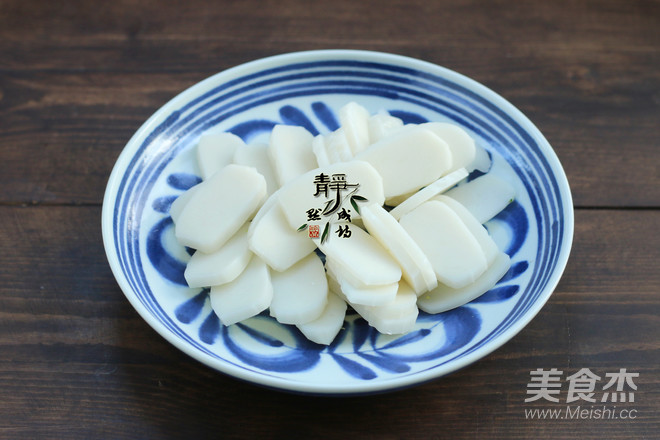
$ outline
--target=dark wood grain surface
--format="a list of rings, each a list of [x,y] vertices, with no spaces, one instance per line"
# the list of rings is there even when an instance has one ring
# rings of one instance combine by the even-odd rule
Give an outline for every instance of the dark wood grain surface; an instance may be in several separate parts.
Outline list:
[[[177,438],[333,438],[400,439],[461,438],[545,439],[558,438],[609,439],[660,439],[660,1],[341,1],[119,1],[113,2],[2,0],[0,6],[0,438],[116,439]],[[456,70],[490,87],[517,106],[541,129],[556,151],[569,177],[575,205],[575,239],[568,267],[551,300],[522,332],[489,356],[452,375],[410,389],[374,396],[339,398],[301,396],[263,389],[217,373],[184,355],[155,333],[136,313],[118,288],[107,263],[101,239],[101,202],[109,174],[124,144],[149,115],[179,92],[218,71],[262,57],[296,50],[344,48],[386,51],[422,59]],[[525,410],[562,409],[567,405],[524,401],[532,369],[563,369],[569,375],[584,367],[600,375],[621,370],[638,373],[634,403],[618,404],[630,418],[545,419],[526,417]]]

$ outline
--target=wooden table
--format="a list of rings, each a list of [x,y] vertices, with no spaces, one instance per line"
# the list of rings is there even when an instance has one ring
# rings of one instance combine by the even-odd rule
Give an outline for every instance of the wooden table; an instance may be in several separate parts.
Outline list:
[[[185,2],[134,1],[105,2],[26,0],[4,0],[0,5],[0,368],[0,438],[90,439],[95,438],[349,438],[400,439],[459,438],[547,439],[551,438],[636,439],[660,437],[660,1],[398,1],[242,2],[189,0]],[[326,48],[347,48],[386,51],[422,59],[456,70],[492,88],[522,110],[544,132],[565,167],[574,196],[575,238],[568,268],[550,301],[523,331],[497,351],[453,375],[410,389],[381,395],[343,398],[309,397],[262,389],[211,370],[172,347],[140,318],[122,294],[108,267],[101,239],[101,203],[109,172],[126,142],[147,117],[181,90],[221,70],[261,57],[293,51]],[[544,400],[525,402],[533,370],[562,370],[564,379],[584,368],[602,378],[623,371],[634,374],[634,402],[610,403],[599,417],[593,412],[604,405],[579,401],[568,405],[566,384],[557,403]],[[545,409],[567,411],[572,413],[560,420],[531,411]],[[574,415],[576,405],[592,412]]]

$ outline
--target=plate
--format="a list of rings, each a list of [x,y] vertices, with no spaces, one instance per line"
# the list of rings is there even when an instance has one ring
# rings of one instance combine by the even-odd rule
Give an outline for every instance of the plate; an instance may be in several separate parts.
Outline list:
[[[537,314],[553,292],[567,263],[573,236],[573,209],[568,181],[556,155],[540,131],[510,103],[486,87],[458,73],[424,61],[386,53],[346,50],[328,50],[291,53],[258,60],[223,71],[189,88],[156,111],[132,137],[118,159],[110,177],[103,203],[102,226],[107,259],[122,291],[143,319],[169,342],[198,361],[238,379],[276,389],[304,393],[344,395],[390,391],[436,379],[479,360],[512,338]],[[312,134],[329,132],[337,128],[337,110],[352,100],[374,113],[385,110],[409,123],[446,121],[461,125],[492,158],[491,172],[508,180],[516,188],[517,198],[508,208],[485,225],[498,244],[512,259],[511,269],[492,290],[462,307],[436,315],[420,313],[415,329],[410,334],[394,336],[381,335],[356,314],[348,314],[340,334],[329,347],[308,342],[294,326],[281,325],[265,313],[230,327],[222,326],[210,306],[207,289],[188,289],[182,274],[190,254],[175,242],[169,208],[173,200],[199,180],[193,150],[202,132],[211,129],[233,132],[249,143],[265,139],[275,123],[305,126]]]

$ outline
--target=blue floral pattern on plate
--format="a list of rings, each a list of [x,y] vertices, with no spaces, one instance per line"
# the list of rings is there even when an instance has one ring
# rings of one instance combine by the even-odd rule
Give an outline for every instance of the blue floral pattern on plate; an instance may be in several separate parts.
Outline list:
[[[331,394],[361,393],[389,390],[431,380],[474,362],[507,341],[535,315],[549,297],[566,264],[572,238],[572,207],[569,188],[558,160],[539,131],[509,103],[481,85],[454,72],[413,59],[386,54],[357,51],[320,51],[286,55],[251,63],[211,77],[179,95],[152,116],[133,137],[118,160],[108,185],[103,211],[104,242],[111,267],[125,295],[141,316],[167,340],[194,358],[234,377],[271,387],[295,391]],[[314,134],[334,130],[338,126],[336,110],[353,99],[372,112],[385,111],[413,123],[429,120],[451,121],[464,127],[493,158],[491,172],[508,178],[517,189],[517,200],[486,225],[499,246],[512,257],[512,268],[492,290],[464,306],[439,315],[420,314],[415,331],[403,336],[380,335],[355,313],[347,314],[344,327],[333,343],[327,347],[308,342],[295,327],[279,324],[266,313],[229,327],[222,326],[210,307],[207,290],[186,288],[183,272],[190,250],[180,247],[173,238],[169,207],[178,195],[199,181],[193,150],[200,133],[212,128],[233,132],[249,142],[262,140],[278,123],[302,125]]]
[[[481,324],[481,316],[478,310],[465,310],[468,305],[440,314],[432,315],[422,312],[418,321],[435,326],[441,325],[448,336],[447,342],[431,353],[403,356],[392,353],[393,349],[421,341],[431,333],[429,329],[423,328],[384,343],[379,342],[381,335],[360,317],[349,316],[335,342],[327,347],[308,342],[295,326],[284,326],[295,341],[295,346],[288,346],[281,340],[251,326],[256,320],[240,323],[235,326],[255,342],[273,347],[282,347],[281,354],[275,357],[252,354],[243,348],[222,325],[212,310],[200,319],[208,297],[209,289],[202,289],[197,294],[181,303],[175,310],[175,316],[183,324],[197,323],[199,339],[207,344],[214,344],[220,335],[223,342],[235,356],[247,364],[263,370],[292,373],[313,367],[320,360],[319,352],[326,352],[347,374],[365,380],[376,379],[378,369],[393,373],[404,373],[410,370],[409,363],[440,357],[463,347],[477,334]],[[147,238],[147,254],[152,265],[164,278],[183,286],[187,286],[183,274],[186,263],[171,255],[163,245],[165,241],[162,236],[172,225],[171,217],[165,216],[152,227]],[[228,130],[248,142],[261,133],[268,133],[277,124],[285,124],[303,126],[312,134],[321,133],[303,110],[287,104],[279,109],[280,121],[262,120],[248,120],[237,125]],[[518,203],[514,202],[496,217],[507,224],[513,233],[505,249],[512,259],[525,241],[528,228],[526,213]],[[525,260],[517,261],[513,260],[511,268],[498,285],[473,302],[478,303],[506,301],[518,292],[520,286],[511,282],[526,271],[529,265]],[[325,103],[318,101],[312,103],[311,110],[324,126],[323,131],[332,131],[338,127],[336,115]],[[200,182],[201,178],[193,174],[175,173],[167,176],[167,183],[174,190],[186,190]],[[154,200],[151,208],[167,216],[170,206],[178,195],[164,195]],[[423,116],[390,109],[389,114],[397,115],[406,123],[419,123],[428,122]],[[337,351],[338,343],[350,337],[353,359]],[[265,312],[257,319],[276,321]]]

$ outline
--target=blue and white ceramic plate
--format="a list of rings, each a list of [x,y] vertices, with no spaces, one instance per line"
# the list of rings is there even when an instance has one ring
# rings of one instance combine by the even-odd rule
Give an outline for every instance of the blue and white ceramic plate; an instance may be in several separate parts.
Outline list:
[[[534,317],[551,295],[567,263],[573,235],[573,214],[570,190],[560,162],[542,134],[520,111],[494,92],[463,75],[423,61],[390,54],[361,51],[333,50],[293,53],[259,60],[218,73],[181,93],[156,112],[130,140],[118,160],[110,178],[104,200],[102,220],[104,242],[109,262],[120,287],[140,315],[163,337],[190,356],[228,375],[264,386],[298,392],[325,394],[369,393],[402,388],[438,378],[478,360],[508,341]],[[499,245],[511,256],[512,268],[492,290],[466,305],[438,315],[420,314],[415,330],[401,337],[379,334],[357,315],[349,314],[337,339],[328,347],[308,342],[296,328],[279,324],[266,313],[229,327],[222,326],[211,308],[207,290],[187,288],[182,274],[189,254],[175,242],[169,208],[174,198],[199,181],[193,151],[200,134],[211,127],[233,132],[249,143],[266,136],[275,124],[300,124],[313,133],[332,132],[337,126],[337,110],[349,101],[356,101],[373,113],[385,110],[407,122],[449,121],[464,127],[492,157],[491,172],[506,178],[517,190],[517,200],[486,225]]]

